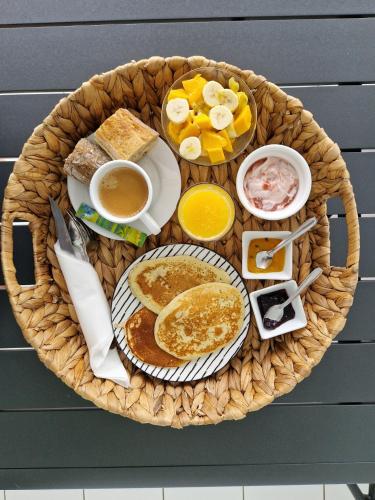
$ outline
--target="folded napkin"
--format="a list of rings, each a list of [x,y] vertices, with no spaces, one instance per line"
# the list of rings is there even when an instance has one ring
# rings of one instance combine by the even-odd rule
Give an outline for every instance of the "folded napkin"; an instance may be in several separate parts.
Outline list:
[[[125,387],[130,387],[129,376],[119,356],[117,349],[109,349],[114,337],[112,327],[110,309],[97,273],[91,264],[76,257],[69,253],[62,250],[57,242],[54,248],[74,306],[88,347],[91,368],[97,377],[109,379]]]

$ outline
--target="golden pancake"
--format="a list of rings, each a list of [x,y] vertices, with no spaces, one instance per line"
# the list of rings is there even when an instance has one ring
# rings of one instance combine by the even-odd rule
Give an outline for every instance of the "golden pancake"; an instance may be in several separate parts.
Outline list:
[[[143,308],[132,314],[132,315],[127,321],[125,325],[127,340],[129,346],[134,355],[142,361],[154,365],[162,367],[177,367],[184,363],[181,359],[177,359],[161,349],[156,343],[154,335],[154,327],[157,315],[145,308]]]
[[[171,257],[150,260],[141,262],[133,268],[129,274],[128,283],[133,293],[139,300],[146,307],[157,314],[173,299],[181,293],[189,289],[202,284],[212,282],[221,282],[230,283],[230,276],[224,271],[193,257],[187,256],[175,256]]]
[[[172,300],[160,313],[155,324],[155,339],[159,347],[175,357],[186,360],[191,360],[215,351],[235,339],[242,327],[244,318],[244,304],[242,296],[239,290],[231,285],[223,283],[207,283],[185,291]]]

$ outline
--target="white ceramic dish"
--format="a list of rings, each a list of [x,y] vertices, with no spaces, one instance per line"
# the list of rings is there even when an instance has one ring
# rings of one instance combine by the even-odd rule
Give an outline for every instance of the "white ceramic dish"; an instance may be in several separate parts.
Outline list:
[[[296,330],[304,327],[307,325],[307,321],[300,295],[292,301],[292,305],[295,312],[295,317],[272,330],[266,329],[264,328],[262,319],[257,300],[258,297],[266,293],[274,292],[281,289],[285,288],[289,297],[296,292],[298,285],[293,279],[289,281],[285,282],[255,291],[250,294],[250,299],[251,305],[257,324],[259,333],[262,339],[268,339]]]
[[[173,214],[176,208],[181,192],[181,178],[179,166],[173,153],[169,147],[163,140],[159,138],[156,143],[150,150],[137,164],[143,168],[150,178],[153,188],[153,199],[149,209],[150,214],[160,227],[167,223]],[[73,207],[76,211],[82,202],[92,206],[89,191],[89,186],[80,182],[71,176],[68,176],[67,183],[68,193]],[[93,223],[84,221],[89,227],[97,233],[109,238],[124,241],[121,237],[108,231]],[[129,224],[133,227],[149,235],[150,231],[146,227],[139,219]]]
[[[293,149],[283,145],[267,145],[257,149],[251,153],[245,158],[240,167],[237,175],[236,182],[237,193],[242,204],[250,213],[260,218],[267,220],[279,220],[287,218],[298,212],[305,204],[310,194],[312,182],[310,168],[303,156]],[[256,208],[246,197],[243,186],[244,178],[250,166],[257,161],[270,156],[279,157],[289,162],[295,169],[299,178],[299,188],[295,198],[288,206],[280,210],[272,211],[267,211]]]
[[[215,252],[207,248],[192,244],[174,244],[158,247],[144,254],[134,261],[124,272],[116,286],[112,300],[111,312],[114,331],[119,347],[133,364],[151,376],[173,382],[183,382],[201,379],[215,373],[227,364],[239,350],[248,333],[250,318],[250,305],[249,296],[245,285],[240,275],[228,261]],[[135,356],[128,346],[125,331],[120,325],[123,325],[132,314],[141,307],[141,303],[132,293],[128,283],[128,275],[132,268],[141,261],[176,255],[189,255],[225,271],[229,274],[233,286],[237,287],[243,297],[245,309],[243,326],[237,336],[226,346],[207,355],[197,358],[178,367],[168,368],[159,367],[142,361]]]
[[[285,261],[283,270],[279,272],[275,272],[253,273],[249,271],[247,262],[249,245],[251,240],[259,238],[271,238],[284,239],[291,234],[289,231],[246,231],[242,233],[242,276],[246,279],[252,279],[265,280],[269,279],[276,280],[289,280],[292,278],[293,260],[293,242],[289,243],[285,248]]]

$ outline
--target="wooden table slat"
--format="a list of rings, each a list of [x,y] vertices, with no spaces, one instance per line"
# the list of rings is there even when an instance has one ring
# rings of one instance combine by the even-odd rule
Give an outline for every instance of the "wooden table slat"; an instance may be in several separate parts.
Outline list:
[[[140,424],[103,411],[95,410],[20,412],[0,412],[0,428],[7,431],[0,433],[0,468],[28,468],[32,463],[34,468],[87,467],[157,467],[170,466],[170,475],[178,466],[294,464],[349,462],[372,462],[375,443],[375,434],[368,431],[363,423],[375,421],[375,405],[278,406],[272,405],[240,421],[225,422],[216,426],[190,427],[180,430]]]
[[[300,384],[288,395],[276,400],[276,404],[287,403],[299,404],[320,403],[324,404],[341,403],[371,403],[375,401],[375,391],[373,385],[367,382],[375,378],[375,367],[373,361],[375,354],[375,344],[370,342],[365,344],[333,344],[326,354],[321,362],[307,379]],[[51,372],[42,365],[34,351],[0,351],[0,410],[51,408],[69,408],[92,407],[92,403],[81,398],[72,390],[66,386]],[[13,377],[16,372],[18,377]]]
[[[375,261],[373,253],[373,243],[375,240],[375,218],[360,218],[360,235],[361,239],[360,243],[361,247],[359,269],[359,275],[362,277],[375,277]],[[345,218],[330,219],[331,258],[331,265],[338,266],[344,266],[346,261],[347,249],[347,228]]]
[[[11,0],[3,0],[2,7],[1,24],[65,22],[114,21],[152,19],[165,19],[232,18],[273,16],[271,17],[317,16],[331,15],[335,16],[346,15],[375,15],[375,4],[370,0],[362,0],[356,3],[350,0],[332,0],[328,2],[323,0],[285,0],[278,2],[271,0],[253,0],[245,2],[241,0],[208,0],[201,2],[190,0],[172,2],[168,0],[158,0],[158,8],[151,11],[149,0],[108,0],[104,3],[100,0],[81,0],[77,2],[73,0],[67,0],[63,3],[57,0],[19,0],[15,3]]]
[[[373,116],[375,116],[375,86],[349,85],[345,86],[295,88],[285,88],[287,93],[302,100],[305,108],[312,112],[315,118],[333,140],[338,143],[341,148],[348,149],[358,149],[375,148],[375,137],[373,133]],[[35,127],[40,124],[64,95],[53,93],[51,94],[42,94],[0,95],[0,107],[3,119],[7,126],[0,129],[0,157],[17,157],[20,153],[24,143]]]
[[[346,152],[342,154],[349,170],[356,200],[357,209],[359,213],[366,214],[375,214],[375,199],[373,187],[375,186],[375,151],[373,152],[364,152],[360,153],[356,152]],[[342,208],[342,204],[339,198],[331,198],[328,203],[328,209],[329,213],[339,214],[344,212]]]
[[[29,285],[35,283],[34,266],[33,256],[32,239],[28,225],[17,226],[19,225],[13,225],[13,238],[14,262],[16,269],[17,281],[22,285]],[[0,285],[4,284],[4,279],[2,267],[0,265]]]
[[[15,319],[9,300],[8,296],[7,291],[3,289],[4,290],[0,290],[0,316],[1,320],[0,337],[0,348],[15,348],[28,346],[28,344],[24,338],[22,332]],[[1,400],[1,393],[0,398]]]
[[[315,19],[193,22],[185,23],[152,23],[8,28],[0,29],[0,45],[2,49],[0,64],[1,83],[0,91],[19,90],[73,89],[95,73],[108,70],[133,59],[141,59],[157,54],[164,56],[202,54],[210,58],[226,61],[244,68],[252,68],[256,73],[266,75],[268,79],[276,83],[310,83],[365,82],[374,80],[375,60],[372,54],[375,18],[343,19]]]
[[[265,464],[209,466],[149,467],[119,467],[97,468],[88,467],[80,468],[44,468],[0,469],[0,484],[4,489],[85,488],[184,487],[256,485],[278,485],[350,483],[369,483],[375,475],[375,462],[359,462],[345,463],[341,461],[334,463],[285,464]],[[364,416],[361,408],[359,416]]]

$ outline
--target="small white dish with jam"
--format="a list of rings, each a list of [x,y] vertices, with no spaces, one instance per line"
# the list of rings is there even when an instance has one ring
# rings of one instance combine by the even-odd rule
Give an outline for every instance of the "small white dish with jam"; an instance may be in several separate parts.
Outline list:
[[[271,280],[290,280],[292,276],[293,260],[293,243],[291,242],[274,255],[272,261],[267,269],[258,268],[256,264],[256,253],[263,251],[267,251],[272,249],[292,233],[288,231],[244,231],[242,234],[242,276],[246,279]]]
[[[300,294],[284,310],[282,318],[276,327],[273,325],[265,325],[263,319],[268,309],[274,305],[284,302],[297,291],[298,284],[293,280],[285,282],[255,291],[250,294],[250,302],[257,324],[260,337],[264,340],[272,338],[307,326],[307,321]]]
[[[242,204],[254,216],[267,220],[280,220],[290,217],[299,211],[305,204],[310,194],[312,182],[310,169],[305,159],[295,150],[283,145],[267,145],[257,149],[248,155],[242,163],[239,169],[236,180],[237,193]]]

